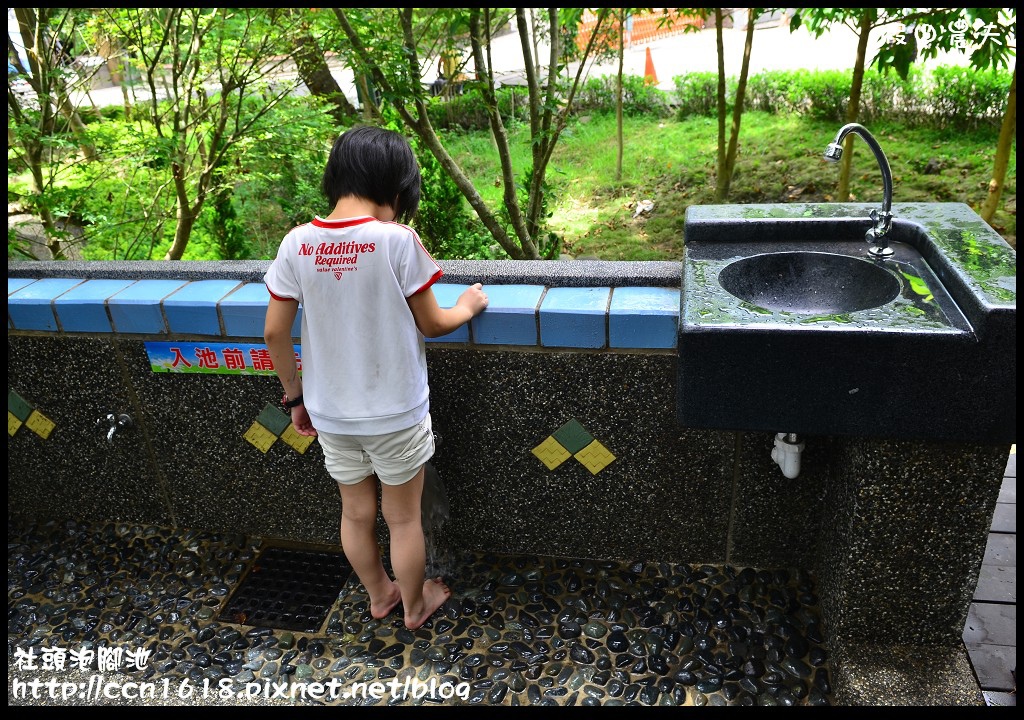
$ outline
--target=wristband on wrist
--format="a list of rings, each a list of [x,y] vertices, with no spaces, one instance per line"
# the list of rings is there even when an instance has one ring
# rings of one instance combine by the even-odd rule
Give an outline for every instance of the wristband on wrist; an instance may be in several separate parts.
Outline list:
[[[290,409],[298,406],[303,404],[303,396],[301,393],[293,399],[289,399],[287,395],[284,395],[282,399],[282,403],[284,407]]]

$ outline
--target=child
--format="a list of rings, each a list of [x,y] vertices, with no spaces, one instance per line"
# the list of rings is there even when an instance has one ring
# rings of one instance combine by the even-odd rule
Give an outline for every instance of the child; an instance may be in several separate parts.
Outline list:
[[[271,296],[265,323],[265,341],[285,394],[284,404],[298,433],[319,437],[328,473],[338,482],[342,505],[340,532],[342,549],[369,595],[372,617],[383,620],[402,601],[406,628],[415,629],[423,625],[451,594],[440,579],[425,580],[425,540],[420,517],[425,463],[434,455],[424,338],[447,335],[484,310],[489,300],[478,283],[464,291],[451,309],[440,309],[431,287],[443,274],[407,223],[416,212],[420,197],[421,174],[408,141],[395,131],[359,125],[341,134],[332,147],[321,185],[333,212],[292,230],[285,237],[264,279]],[[393,581],[384,569],[376,532],[378,480],[380,484],[380,508],[389,531]],[[301,332],[303,375],[298,373],[291,332],[300,302],[303,308]]]

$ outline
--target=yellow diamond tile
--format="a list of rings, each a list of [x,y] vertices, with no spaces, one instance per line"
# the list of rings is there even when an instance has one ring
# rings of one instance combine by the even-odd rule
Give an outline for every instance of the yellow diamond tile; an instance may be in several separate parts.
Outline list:
[[[547,466],[549,470],[553,470],[571,456],[569,452],[550,435],[548,438],[536,447],[532,449],[532,453],[542,461]]]
[[[8,422],[9,436],[13,436],[22,425],[23,424],[14,414],[9,411],[8,416]]]
[[[48,418],[37,410],[34,410],[24,424],[42,438],[47,439],[56,425]]]
[[[244,435],[245,439],[258,448],[261,452],[266,453],[278,437],[257,422],[254,422]]]
[[[280,439],[289,445],[299,453],[303,455],[315,438],[315,436],[302,435],[297,432],[293,424],[289,423],[289,425],[281,435]]]
[[[575,458],[585,466],[594,476],[614,460],[615,456],[602,445],[599,441],[595,440],[575,455]]]

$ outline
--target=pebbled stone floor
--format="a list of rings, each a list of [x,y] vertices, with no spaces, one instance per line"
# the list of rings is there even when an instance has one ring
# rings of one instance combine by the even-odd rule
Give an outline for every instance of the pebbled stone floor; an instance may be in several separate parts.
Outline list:
[[[8,607],[9,705],[668,705],[832,705],[831,671],[813,576],[802,570],[593,560],[455,552],[441,559],[453,597],[418,631],[407,631],[398,612],[378,621],[370,616],[367,597],[354,575],[346,580],[318,633],[306,633],[220,621],[218,617],[261,550],[260,538],[130,524],[68,522],[20,525],[8,517]]]

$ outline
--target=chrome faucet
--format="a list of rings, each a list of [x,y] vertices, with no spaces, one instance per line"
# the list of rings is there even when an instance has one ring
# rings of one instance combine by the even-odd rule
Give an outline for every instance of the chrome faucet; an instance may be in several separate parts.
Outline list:
[[[892,176],[890,167],[884,153],[878,143],[865,127],[857,123],[850,123],[843,126],[838,132],[833,142],[828,145],[824,153],[824,158],[831,162],[839,162],[843,153],[842,143],[848,134],[853,133],[859,135],[869,146],[873,152],[882,174],[883,186],[883,199],[881,211],[873,209],[869,215],[874,225],[866,232],[865,239],[871,246],[867,253],[876,258],[882,259],[892,256],[894,252],[888,245],[887,236],[891,228],[892,216],[891,210],[892,200]]]

